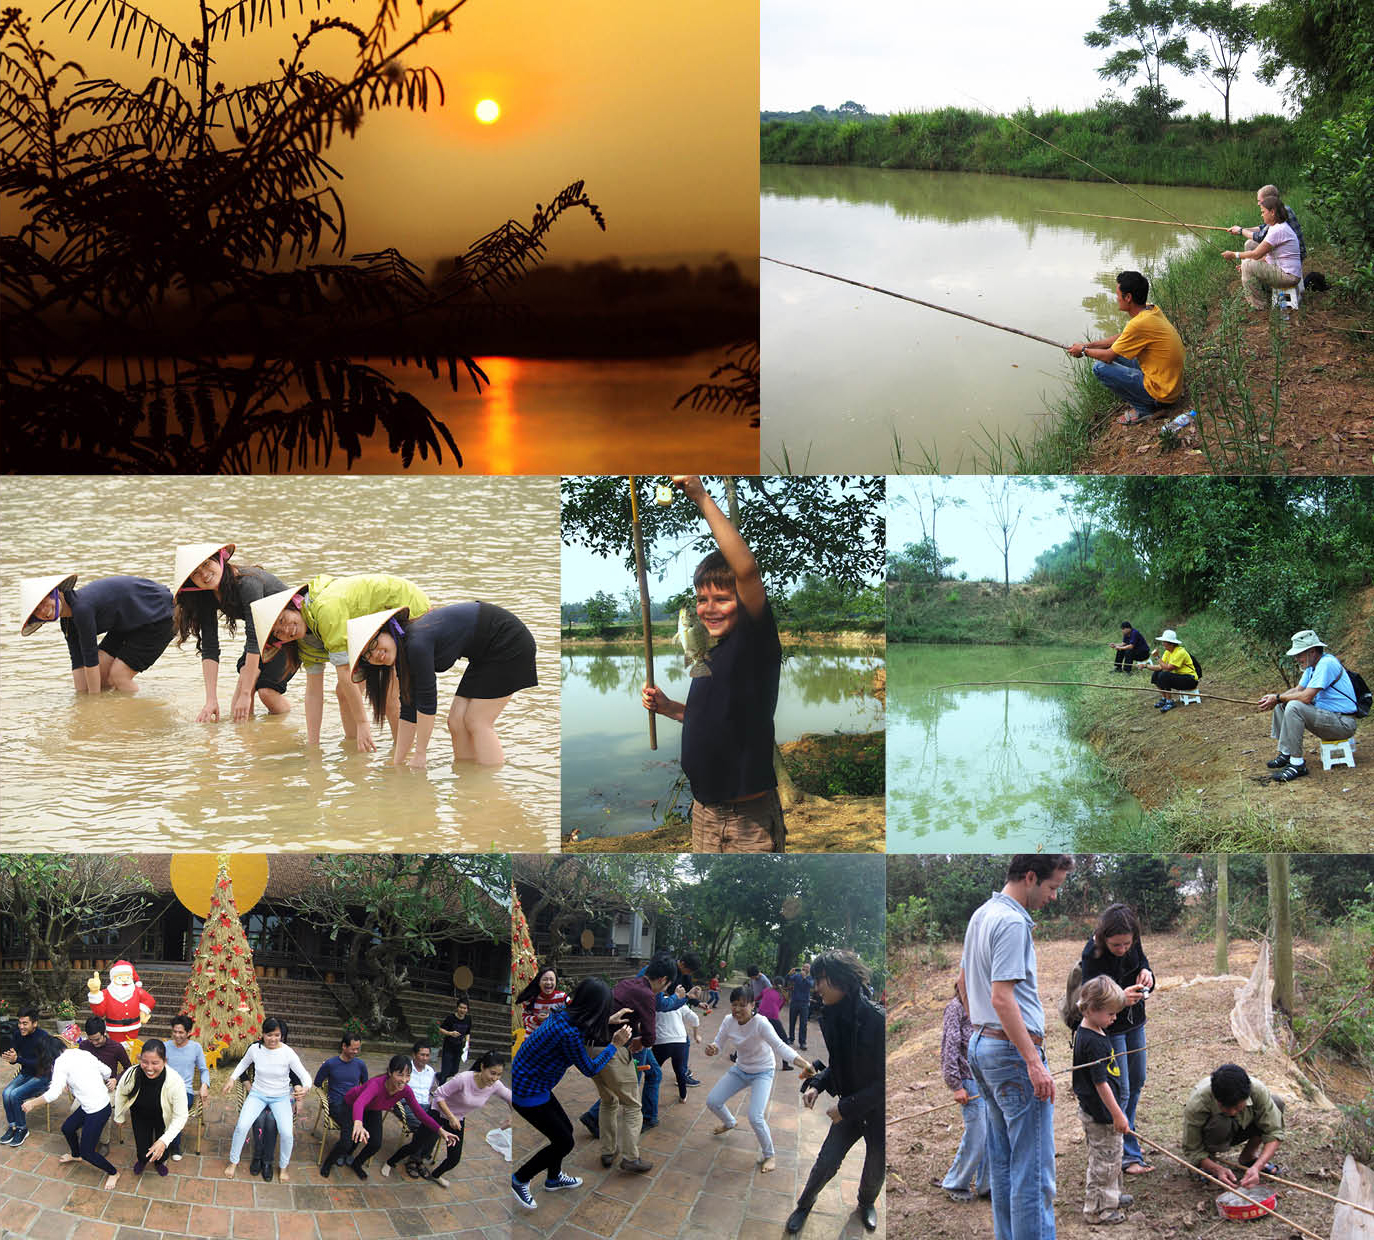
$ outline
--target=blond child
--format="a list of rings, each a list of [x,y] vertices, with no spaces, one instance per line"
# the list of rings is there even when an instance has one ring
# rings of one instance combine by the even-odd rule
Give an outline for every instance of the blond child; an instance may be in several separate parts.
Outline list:
[[[1088,1152],[1084,1214],[1089,1225],[1125,1223],[1127,1216],[1120,1207],[1134,1203],[1131,1195],[1120,1191],[1123,1136],[1131,1127],[1118,1102],[1116,1085],[1121,1069],[1106,1030],[1125,1005],[1125,995],[1117,983],[1104,975],[1085,981],[1077,1002],[1083,1019],[1074,1037],[1072,1087],[1079,1104]]]

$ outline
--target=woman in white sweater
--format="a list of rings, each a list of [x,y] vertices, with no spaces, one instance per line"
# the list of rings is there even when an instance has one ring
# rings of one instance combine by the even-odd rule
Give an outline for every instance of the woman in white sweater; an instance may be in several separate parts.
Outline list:
[[[106,1174],[105,1189],[113,1190],[119,1175],[117,1168],[98,1152],[98,1142],[112,1111],[108,1082],[111,1075],[110,1069],[88,1051],[71,1048],[60,1053],[54,1062],[49,1089],[41,1096],[27,1100],[22,1105],[26,1113],[37,1106],[57,1101],[64,1089],[69,1088],[78,1105],[63,1124],[61,1130],[70,1152],[59,1157],[60,1164],[83,1159]]]
[[[736,987],[730,994],[731,1015],[724,1018],[715,1037],[704,1049],[708,1057],[724,1051],[737,1053],[737,1061],[709,1093],[706,1106],[722,1121],[713,1131],[718,1136],[736,1127],[736,1120],[725,1104],[735,1095],[746,1088],[750,1089],[749,1120],[760,1146],[760,1171],[770,1172],[775,1169],[774,1148],[765,1113],[772,1086],[775,1068],[774,1053],[798,1068],[805,1078],[813,1073],[810,1063],[782,1041],[764,1018],[755,1014],[752,996],[746,988]]]
[[[251,1045],[226,1082],[223,1093],[229,1093],[235,1081],[252,1065],[254,1072],[254,1081],[241,1110],[233,1135],[228,1162],[224,1174],[231,1178],[235,1175],[244,1143],[254,1121],[264,1109],[270,1108],[277,1125],[280,1143],[279,1150],[280,1181],[290,1181],[287,1170],[293,1146],[292,1098],[302,1096],[305,1090],[304,1086],[291,1087],[290,1074],[294,1069],[301,1081],[311,1081],[311,1075],[294,1051],[283,1043],[280,1022],[273,1017],[263,1021],[261,1042]]]

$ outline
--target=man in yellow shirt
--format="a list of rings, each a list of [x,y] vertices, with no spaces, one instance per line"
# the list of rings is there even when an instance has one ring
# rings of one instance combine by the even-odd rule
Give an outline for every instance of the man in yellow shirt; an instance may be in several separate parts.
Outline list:
[[[1146,421],[1154,412],[1181,397],[1185,349],[1177,331],[1157,306],[1148,303],[1149,282],[1140,272],[1128,271],[1117,274],[1117,306],[1129,317],[1125,329],[1115,336],[1091,342],[1076,342],[1066,350],[1071,357],[1092,357],[1094,377],[1130,404],[1132,410],[1117,420],[1124,426]]]

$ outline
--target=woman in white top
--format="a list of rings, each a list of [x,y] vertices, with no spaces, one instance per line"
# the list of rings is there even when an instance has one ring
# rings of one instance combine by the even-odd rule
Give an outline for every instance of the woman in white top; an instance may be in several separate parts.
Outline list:
[[[251,1045],[226,1082],[223,1092],[228,1094],[235,1081],[252,1065],[254,1069],[254,1081],[242,1108],[233,1134],[229,1159],[224,1174],[231,1178],[235,1175],[244,1143],[255,1119],[265,1108],[270,1108],[277,1125],[280,1143],[279,1154],[280,1181],[289,1182],[287,1170],[293,1146],[292,1098],[303,1096],[306,1088],[298,1084],[293,1092],[289,1074],[294,1070],[302,1081],[312,1080],[311,1075],[293,1050],[283,1043],[280,1022],[273,1017],[263,1021],[261,1042]]]
[[[737,1061],[711,1091],[706,1106],[722,1121],[713,1131],[718,1136],[736,1127],[736,1122],[725,1103],[744,1088],[750,1088],[749,1120],[761,1148],[760,1171],[769,1172],[775,1170],[774,1147],[764,1113],[771,1093],[775,1067],[774,1052],[801,1072],[804,1079],[814,1073],[811,1064],[780,1039],[765,1019],[755,1014],[753,997],[746,988],[736,987],[730,994],[731,1015],[724,1018],[714,1040],[704,1048],[708,1057],[723,1051],[736,1051]]]
[[[98,1142],[112,1111],[109,1091],[110,1069],[88,1051],[72,1048],[60,1053],[54,1062],[50,1087],[41,1096],[29,1099],[21,1105],[26,1113],[37,1106],[54,1102],[69,1087],[78,1105],[63,1124],[61,1130],[70,1152],[59,1157],[60,1164],[83,1159],[106,1174],[105,1190],[113,1190],[118,1178],[118,1169],[98,1152]]]
[[[1251,251],[1223,251],[1221,257],[1238,261],[1244,295],[1252,308],[1263,311],[1269,309],[1271,289],[1295,288],[1303,275],[1298,236],[1287,222],[1287,211],[1278,194],[1264,194],[1260,200],[1261,213],[1267,228],[1264,240]]]

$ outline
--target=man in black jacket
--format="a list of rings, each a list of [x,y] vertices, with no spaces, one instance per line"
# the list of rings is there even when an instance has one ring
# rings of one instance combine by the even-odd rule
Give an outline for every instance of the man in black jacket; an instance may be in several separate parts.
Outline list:
[[[823,1005],[820,1021],[822,1034],[830,1056],[830,1065],[804,1083],[803,1100],[811,1108],[822,1091],[838,1099],[827,1110],[832,1123],[795,1209],[784,1226],[790,1235],[800,1231],[821,1190],[836,1175],[850,1149],[862,1137],[866,1146],[858,1192],[858,1213],[867,1231],[877,1231],[876,1198],[882,1186],[885,1169],[885,1018],[882,1010],[864,995],[871,974],[854,952],[836,948],[823,952],[812,961],[811,974]]]

